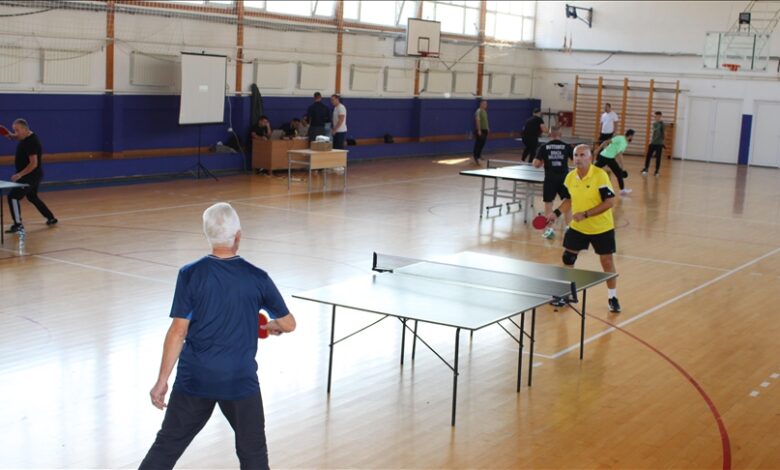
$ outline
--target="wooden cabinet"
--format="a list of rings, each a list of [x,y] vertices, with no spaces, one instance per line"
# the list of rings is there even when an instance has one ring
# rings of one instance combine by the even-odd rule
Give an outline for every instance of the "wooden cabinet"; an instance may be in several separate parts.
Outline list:
[[[252,138],[252,168],[258,171],[263,170],[270,171],[288,169],[288,159],[287,155],[289,150],[300,150],[309,148],[309,143],[307,139],[287,140],[267,140]]]

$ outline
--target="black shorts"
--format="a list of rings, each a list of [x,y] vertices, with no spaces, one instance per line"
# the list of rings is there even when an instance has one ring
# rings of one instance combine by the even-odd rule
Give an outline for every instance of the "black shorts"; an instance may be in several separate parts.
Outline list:
[[[565,174],[561,175],[555,174],[547,174],[543,183],[543,200],[545,203],[554,201],[557,194],[563,200],[563,195],[564,183],[566,176]]]
[[[614,135],[614,133],[601,133],[599,137],[599,144],[600,144],[607,140],[611,139]]]
[[[616,253],[616,248],[615,233],[614,229],[599,234],[591,235],[582,233],[574,229],[570,228],[565,233],[563,244],[564,248],[573,251],[587,250],[589,245],[593,246],[595,252],[600,255],[606,255]]]

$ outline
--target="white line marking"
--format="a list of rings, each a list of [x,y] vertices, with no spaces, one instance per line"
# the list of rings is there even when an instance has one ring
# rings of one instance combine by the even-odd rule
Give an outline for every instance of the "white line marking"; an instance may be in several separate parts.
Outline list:
[[[776,378],[780,377],[780,374],[776,373],[774,373],[770,375],[770,378],[773,379],[778,379]]]
[[[169,285],[174,285],[174,282],[154,278],[145,276],[128,273],[99,267],[91,265],[64,260],[43,255],[31,255],[34,257],[79,267],[123,276],[147,281]]]
[[[759,396],[760,392],[754,390],[750,392],[750,397],[755,397]]]
[[[727,278],[740,271],[780,252],[780,246],[769,252],[728,271],[718,276],[676,296],[648,309],[641,313],[616,325],[621,328],[655,312],[669,305],[687,297],[720,281]],[[576,343],[556,353],[552,354],[552,358],[555,359],[579,348],[579,343]],[[593,336],[589,337],[585,340],[586,344],[613,332],[615,328],[611,327]]]
[[[729,270],[726,268],[720,268],[711,266],[699,265],[695,264],[678,262],[667,260],[640,257],[636,256],[627,255],[623,255],[616,253],[617,257],[657,263],[696,268],[703,269],[719,271],[723,272],[727,272]]]
[[[533,367],[539,367],[544,363],[540,362],[534,362],[533,365]]]
[[[764,388],[765,388],[769,387],[770,383],[771,382],[763,382],[759,385]]]

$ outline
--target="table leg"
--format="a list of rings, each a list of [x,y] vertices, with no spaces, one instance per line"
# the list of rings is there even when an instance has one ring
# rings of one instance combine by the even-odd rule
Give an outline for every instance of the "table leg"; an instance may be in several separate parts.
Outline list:
[[[451,426],[455,426],[456,414],[457,390],[458,380],[458,368],[459,346],[459,342],[460,328],[456,328],[455,343],[454,363],[453,378],[453,392],[452,407],[451,422]]]
[[[534,364],[534,356],[535,334],[535,326],[536,310],[535,307],[532,311],[531,325],[530,342],[530,354],[528,376],[528,386],[530,387],[532,384],[532,373]]]
[[[291,186],[291,167],[292,165],[290,156],[288,153],[288,177],[287,181],[288,191],[290,190]]]
[[[312,172],[311,166],[311,162],[309,162],[308,171],[308,187],[307,189],[308,193],[311,193]]]
[[[480,208],[480,218],[483,218],[484,205],[485,191],[485,179],[483,176],[481,179],[481,187]]]
[[[328,169],[326,168],[321,170],[323,174],[323,191],[324,193],[327,189],[327,183]]]
[[[404,318],[400,321],[402,321],[402,330],[401,347],[401,351],[400,364],[403,365],[404,363],[405,343],[405,339],[406,325],[407,319]]]
[[[343,178],[343,191],[346,191],[347,187],[347,166],[346,163],[344,167]]]
[[[584,355],[584,345],[585,327],[586,305],[586,298],[587,288],[583,292],[582,300],[581,323],[581,328],[580,351],[580,360],[582,360]]]
[[[418,320],[415,320],[413,333],[414,333],[411,357],[413,361],[415,359],[416,351],[417,332],[418,330]]]
[[[520,392],[522,372],[522,355],[524,344],[524,326],[525,312],[521,312],[521,317],[520,329],[519,340],[518,366],[517,385],[517,392]]]
[[[329,348],[330,346],[329,361],[328,373],[327,388],[327,393],[330,394],[331,390],[332,367],[333,361],[335,332],[336,310],[336,305],[332,305],[332,319],[330,341]]]

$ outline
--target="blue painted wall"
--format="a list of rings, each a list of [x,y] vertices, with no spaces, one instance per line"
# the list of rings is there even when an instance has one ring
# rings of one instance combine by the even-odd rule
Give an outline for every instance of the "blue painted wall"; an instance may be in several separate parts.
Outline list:
[[[232,97],[225,109],[225,125],[178,126],[179,95],[108,95],[0,94],[0,122],[7,126],[17,117],[25,117],[43,142],[45,167],[48,181],[54,181],[168,173],[185,169],[192,163],[193,156],[85,161],[45,164],[46,153],[81,152],[114,152],[189,147],[198,145],[198,132],[203,146],[212,145],[218,141],[226,142],[230,139],[229,124],[246,144],[250,126],[249,118],[251,101],[249,97]],[[381,138],[387,133],[397,137],[422,138],[432,136],[464,136],[462,141],[387,144],[350,147],[350,156],[355,159],[469,152],[474,142],[465,139],[473,128],[473,115],[478,103],[475,99],[412,99],[352,98],[344,97],[344,103],[348,110],[348,137],[356,139]],[[540,106],[539,100],[490,100],[489,109],[491,132],[519,132],[534,107]],[[264,97],[264,111],[275,128],[292,118],[302,116],[312,101],[309,97]],[[240,157],[226,155],[209,157],[210,169],[241,169],[245,166]],[[516,145],[511,139],[490,139],[486,149],[504,148]],[[0,141],[0,155],[12,155],[16,144],[4,140]],[[0,178],[10,173],[11,168],[0,168]]]
[[[738,165],[747,165],[749,159],[750,143],[752,123],[752,115],[742,115],[741,129],[738,158]]]

